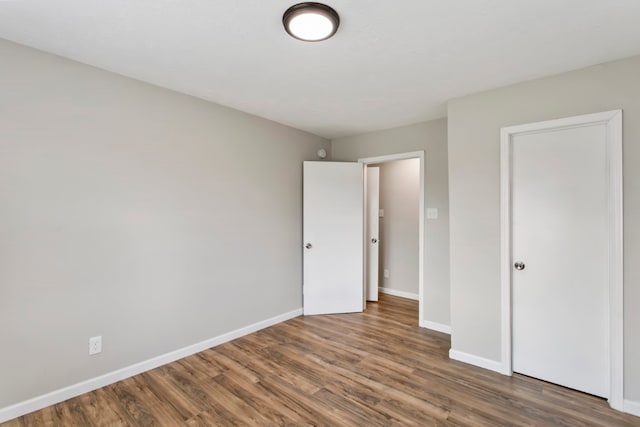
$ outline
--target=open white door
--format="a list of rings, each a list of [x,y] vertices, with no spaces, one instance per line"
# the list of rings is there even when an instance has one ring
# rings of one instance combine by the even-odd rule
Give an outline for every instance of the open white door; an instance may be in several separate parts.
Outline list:
[[[378,301],[379,262],[379,167],[366,167],[366,184],[367,197],[366,201],[367,217],[367,238],[366,242],[367,254],[367,274],[366,301]]]
[[[364,290],[363,277],[363,224],[364,214],[363,165],[359,163],[306,161],[304,165],[303,202],[303,268],[303,309],[305,315],[357,312],[363,311]]]

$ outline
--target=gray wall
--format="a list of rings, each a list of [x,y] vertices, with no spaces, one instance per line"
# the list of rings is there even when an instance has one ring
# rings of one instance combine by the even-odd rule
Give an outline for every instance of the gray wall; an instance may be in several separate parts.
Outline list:
[[[327,140],[249,115],[0,40],[0,408],[141,361],[301,307],[301,227],[302,161],[316,159],[317,148],[331,149]],[[88,357],[88,337],[102,334],[105,351],[100,355]]]
[[[419,291],[418,281],[419,277],[418,253],[419,247],[419,202],[420,180],[420,159],[407,159],[383,163],[376,166],[380,167],[380,208],[384,210],[384,217],[380,219],[380,251],[379,260],[380,274],[379,285],[385,288],[418,295]],[[383,269],[388,269],[390,273],[390,278],[384,278]]]
[[[450,325],[449,304],[449,242],[447,148],[447,119],[441,119],[408,126],[337,139],[331,142],[333,160],[354,161],[361,158],[423,150],[425,151],[425,207],[437,207],[439,211],[439,220],[425,220],[426,243],[424,257],[425,268],[424,285],[425,296],[424,305],[424,320],[446,325]]]
[[[623,108],[624,134],[624,206],[625,356],[625,399],[640,401],[640,338],[637,328],[640,322],[640,216],[640,57],[605,64],[453,100],[449,104],[449,167],[451,238],[452,349],[497,361],[500,361],[500,252],[499,133],[500,127]]]

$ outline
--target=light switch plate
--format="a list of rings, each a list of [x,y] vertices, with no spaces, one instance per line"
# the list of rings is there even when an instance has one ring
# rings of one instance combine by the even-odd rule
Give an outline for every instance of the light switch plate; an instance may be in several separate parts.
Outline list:
[[[379,218],[383,218],[384,216],[384,209],[379,209]]]
[[[427,219],[437,219],[438,217],[438,209],[436,208],[427,208]]]

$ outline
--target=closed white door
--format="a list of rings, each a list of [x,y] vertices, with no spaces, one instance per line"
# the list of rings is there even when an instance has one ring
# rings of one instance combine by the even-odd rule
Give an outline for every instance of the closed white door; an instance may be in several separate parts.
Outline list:
[[[363,275],[364,255],[363,245],[364,211],[364,186],[363,167],[362,163],[322,162],[304,161],[303,188],[303,310],[305,315],[357,312],[363,311],[364,291]]]
[[[608,196],[608,179],[605,125],[595,125],[552,130],[514,136],[512,144],[512,358],[514,371],[599,396],[609,397]]]
[[[379,171],[380,167],[366,167],[367,198],[366,196],[367,227],[366,245],[367,251],[367,276],[366,299],[369,301],[378,301],[379,269]]]

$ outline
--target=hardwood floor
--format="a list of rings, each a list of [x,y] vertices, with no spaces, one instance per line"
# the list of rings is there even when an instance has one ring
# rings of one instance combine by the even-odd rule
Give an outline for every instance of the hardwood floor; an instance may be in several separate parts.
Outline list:
[[[381,303],[369,305],[363,314],[300,317],[42,410],[8,422],[2,426],[118,426],[122,425],[197,426],[221,425],[276,426],[280,425],[377,426],[395,425],[418,426],[640,426],[640,419],[611,410],[604,400],[520,375],[507,377],[448,359],[449,336],[417,327],[417,302],[387,295],[381,295]]]

